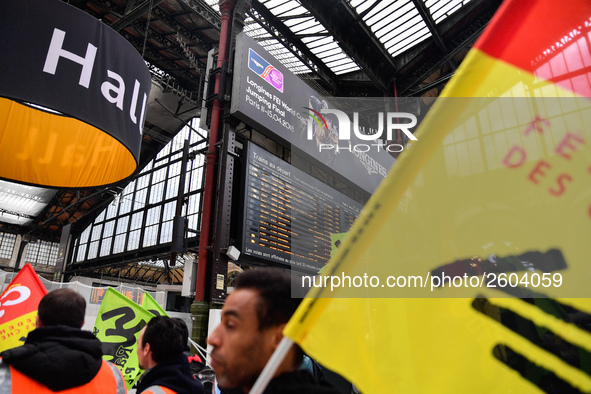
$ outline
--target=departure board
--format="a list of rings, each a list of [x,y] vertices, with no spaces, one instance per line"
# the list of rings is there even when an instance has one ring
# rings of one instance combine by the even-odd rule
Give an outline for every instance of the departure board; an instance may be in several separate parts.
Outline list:
[[[347,232],[360,212],[362,205],[253,144],[249,142],[247,151],[248,157],[245,176],[244,221],[242,243],[242,254],[262,260],[268,260],[304,270],[317,272],[329,259],[331,252],[331,234]]]

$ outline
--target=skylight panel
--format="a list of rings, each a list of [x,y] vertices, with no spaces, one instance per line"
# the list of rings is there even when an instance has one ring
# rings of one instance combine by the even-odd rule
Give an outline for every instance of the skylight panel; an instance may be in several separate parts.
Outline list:
[[[335,60],[338,65],[345,65],[348,70],[359,69],[355,62],[348,57],[334,41],[324,26],[314,19],[300,3],[294,0],[260,0],[262,4],[279,19],[284,18],[283,22],[295,35],[300,37],[301,41],[322,61],[326,64],[326,59],[330,60],[332,65]],[[259,33],[254,26],[259,24],[251,18],[248,22],[252,24],[245,28],[245,33],[254,38],[272,55],[279,60],[291,71],[295,73],[308,73],[312,71],[309,67],[302,62],[278,41],[266,34]],[[284,49],[279,49],[271,44],[272,40]]]
[[[411,0],[401,1],[383,0],[378,3],[376,1],[351,0],[350,4],[355,8],[357,13],[363,15],[363,19],[390,54],[394,56],[416,45],[431,36],[430,32],[425,22]],[[466,1],[458,0],[427,0],[425,3],[428,8],[434,9],[438,12],[435,17],[442,19],[449,13]],[[362,14],[368,9],[367,15]]]
[[[401,7],[396,3],[389,3],[384,7],[380,10],[376,12],[379,7],[374,8],[369,14],[364,17],[364,21],[365,21],[367,25],[373,28],[376,24],[381,26],[385,23],[389,23],[393,19],[398,16],[406,10],[409,10],[413,8],[412,4],[408,3]]]
[[[312,19],[310,19],[303,22],[295,20],[290,21],[295,23],[286,24],[290,29],[293,32],[297,34],[310,34],[319,33],[325,31],[324,28]]]
[[[395,29],[406,22],[419,14],[412,4],[407,4],[401,8],[395,10],[395,12],[385,16],[377,21],[377,22],[370,26],[373,32],[377,34],[383,33],[384,29],[386,31]]]
[[[218,0],[205,0],[207,4],[213,8],[213,9],[219,13],[220,12],[219,8],[219,4]]]
[[[307,73],[311,71],[309,67],[302,62],[281,43],[273,37],[257,22],[250,17],[245,20],[245,26],[244,30],[247,35],[254,39],[268,52],[277,59],[292,72],[295,74],[302,73]]]
[[[313,53],[317,56],[338,75],[343,73],[342,68],[335,68],[338,66],[347,66],[347,69],[356,70],[360,68],[351,60],[333,40],[331,37],[327,37],[316,40],[314,43],[310,42],[308,46]]]
[[[297,58],[280,43],[276,40],[272,38],[269,38],[262,41],[259,41],[259,43],[262,47],[291,71],[296,74],[299,73],[309,72],[311,71],[308,66],[303,63]]]
[[[363,12],[375,3],[380,1],[382,0],[351,0],[350,2],[351,6],[357,9],[358,13],[362,13]]]
[[[271,10],[286,3],[293,1],[294,0],[263,0],[259,1],[268,9]]]
[[[394,11],[392,10],[401,4],[399,2],[387,1],[382,1],[365,15],[363,19],[369,24],[375,23],[376,19],[380,17],[380,15],[383,17]],[[411,2],[408,0],[405,4]]]
[[[325,64],[326,64],[332,68],[333,67],[338,67],[342,65],[346,65],[348,63],[347,60],[349,59],[341,57],[339,58],[337,57],[325,62]]]
[[[340,53],[342,53],[341,49],[335,42],[331,41],[327,43],[322,45],[315,48],[318,56],[327,57],[327,52],[336,50]]]
[[[378,39],[390,53],[394,56],[415,45],[431,36],[431,34],[426,25],[422,17],[412,3],[408,2],[398,8],[391,14],[381,19],[370,27]]]
[[[331,49],[327,49],[323,52],[325,56],[329,57],[335,54],[340,53],[341,53],[341,49],[337,46],[336,47]]]
[[[278,15],[278,17],[282,18],[291,17],[308,17],[308,12],[305,8],[298,4],[297,6]]]
[[[274,5],[275,6],[270,6],[270,2],[264,3],[267,7],[273,14],[277,16],[281,16],[283,14],[291,11],[296,8],[297,8],[298,4],[292,1],[287,1],[282,4]]]
[[[340,60],[344,58],[344,56],[340,53],[339,53],[332,54],[334,55],[324,57],[323,60],[326,64],[330,63],[331,61]]]
[[[403,52],[413,46],[423,41],[427,38],[431,36],[431,35],[427,27],[426,27],[415,34],[411,36],[406,39],[399,42],[394,46],[387,50],[394,56],[398,54]]]
[[[337,75],[357,70],[358,68],[356,64],[350,65],[352,64],[342,64],[340,65],[335,65],[331,68]]]
[[[416,25],[411,25],[406,28],[405,30],[398,35],[398,43],[400,44],[404,42],[408,39],[411,39],[417,37],[421,31],[424,31],[429,32],[428,28],[423,24],[414,24]]]
[[[317,25],[317,24],[312,16],[302,16],[298,18],[293,18],[284,20],[284,24],[289,27],[293,30],[294,27],[309,28]]]
[[[335,47],[339,47],[333,42],[331,37],[304,37],[303,36],[302,41],[307,44],[308,48],[314,52],[315,54],[317,49],[326,45],[331,45],[332,43]]]
[[[405,20],[401,23],[391,30],[384,34],[378,35],[379,40],[384,43],[386,47],[389,45],[391,40],[399,41],[408,35],[403,35],[411,29],[419,27],[425,27],[426,25],[420,15],[417,14]]]
[[[280,19],[284,18],[283,23],[297,36],[301,36],[301,39],[315,55],[327,65],[338,66],[334,73],[338,74],[359,69],[355,62],[346,55],[330,36],[328,32],[319,22],[315,20],[301,4],[294,0],[260,0],[262,4],[272,13]],[[253,19],[248,17],[245,21],[244,31],[291,71],[296,74],[311,72],[311,69],[286,48]],[[209,5],[219,12],[218,0],[205,0]],[[385,2],[384,6],[389,5]]]
[[[6,181],[0,181],[0,207],[2,207],[0,218],[0,222],[3,222],[24,225],[31,223],[33,221],[28,217],[36,217],[46,207],[57,191],[52,189],[48,189],[20,184]]]
[[[347,68],[343,68],[339,73],[345,73],[354,71],[359,70],[359,67],[355,64],[354,63],[351,67]]]
[[[302,7],[299,7],[284,13],[277,17],[284,21],[291,20],[313,19],[314,18],[310,13],[309,11]]]
[[[348,72],[354,71],[358,68],[357,67],[353,68],[350,68],[350,65],[346,64],[342,64],[344,65],[336,66],[331,66],[332,71],[337,75],[339,75],[344,74]]]
[[[0,210],[0,222],[25,226],[30,224],[34,221],[32,219],[17,215],[11,213]]]
[[[425,2],[425,3],[431,14],[436,23],[438,23],[442,21],[458,9],[470,1],[468,0],[429,0]]]

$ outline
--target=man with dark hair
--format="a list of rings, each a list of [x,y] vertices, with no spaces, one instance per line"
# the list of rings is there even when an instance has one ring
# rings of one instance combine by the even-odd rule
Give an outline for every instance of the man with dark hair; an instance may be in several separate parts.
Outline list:
[[[81,330],[84,320],[86,301],[79,293],[66,288],[50,291],[39,303],[36,329],[29,333],[24,345],[0,353],[0,393],[52,393],[68,390],[68,393],[113,393],[122,394],[126,392],[125,384],[121,373],[118,368],[102,359],[102,344],[91,332]]]
[[[282,331],[301,301],[301,297],[292,298],[291,274],[286,270],[269,268],[244,271],[236,278],[235,289],[227,298],[222,310],[222,320],[206,341],[214,348],[211,354],[211,364],[215,372],[220,387],[224,393],[248,393],[283,337]],[[303,351],[295,344],[277,370],[264,393],[268,394],[277,393],[304,393],[333,394],[339,392],[330,386],[320,385],[308,371],[299,369],[303,358]]]
[[[205,394],[216,392],[213,388],[215,381],[215,375],[212,369],[207,366],[198,355],[191,352],[191,348],[188,343],[189,334],[188,332],[188,328],[184,320],[180,318],[172,318],[177,322],[178,322],[181,329],[184,344],[186,344],[183,354],[186,356],[189,363],[191,374],[203,385]]]
[[[204,394],[203,385],[193,377],[187,358],[183,353],[185,347],[186,335],[180,323],[173,319],[163,316],[158,316],[151,319],[141,332],[138,341],[137,351],[139,366],[147,371],[141,379],[137,388],[137,393],[170,394]]]
[[[81,328],[84,323],[84,318],[86,307],[86,300],[79,294],[72,290],[66,288],[54,291],[41,299],[38,309],[38,317],[42,322],[44,326],[49,326],[64,325],[75,328]]]

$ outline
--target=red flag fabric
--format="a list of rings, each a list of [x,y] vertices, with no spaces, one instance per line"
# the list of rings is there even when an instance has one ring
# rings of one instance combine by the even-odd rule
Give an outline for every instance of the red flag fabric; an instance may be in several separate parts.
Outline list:
[[[35,328],[36,316],[39,303],[42,297],[48,293],[32,266],[28,262],[13,279],[5,290],[0,296],[0,351],[2,351],[22,345],[28,333]]]
[[[473,47],[496,59],[507,63],[535,75],[538,79],[552,82],[567,90],[575,92],[578,96],[591,97],[591,87],[588,79],[591,75],[590,65],[589,34],[591,27],[591,2],[570,0],[559,3],[552,1],[505,1],[498,11],[498,17],[494,18]]]

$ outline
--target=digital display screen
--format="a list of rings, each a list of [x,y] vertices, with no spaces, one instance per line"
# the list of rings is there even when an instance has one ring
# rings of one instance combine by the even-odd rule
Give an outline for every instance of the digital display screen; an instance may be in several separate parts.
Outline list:
[[[362,209],[362,205],[251,143],[248,143],[248,163],[246,167],[246,182],[244,204],[244,224],[242,252],[246,255],[287,265],[309,271],[316,272],[328,262],[331,254],[331,234],[347,232]]]

